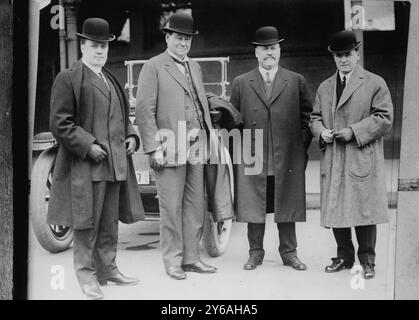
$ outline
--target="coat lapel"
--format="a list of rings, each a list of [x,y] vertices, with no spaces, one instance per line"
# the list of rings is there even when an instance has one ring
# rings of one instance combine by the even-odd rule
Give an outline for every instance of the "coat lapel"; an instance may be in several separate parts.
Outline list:
[[[259,97],[264,103],[266,107],[268,107],[268,103],[265,92],[263,87],[262,78],[257,67],[252,72],[249,79],[250,85]]]
[[[206,104],[203,100],[204,97],[201,94],[202,91],[200,87],[199,74],[198,70],[193,62],[189,61],[188,63],[190,70],[192,81],[197,93],[197,94],[202,106],[204,107]]]
[[[71,66],[70,77],[76,101],[77,106],[81,105],[80,104],[81,85],[83,76],[83,64],[81,60],[78,60]]]
[[[287,85],[287,83],[288,79],[285,76],[282,68],[279,65],[278,69],[274,83],[274,88],[273,88],[271,97],[269,101],[270,104],[272,104],[278,97]]]
[[[327,80],[327,82],[326,91],[328,95],[329,101],[331,101],[330,109],[331,115],[330,119],[334,119],[335,111],[337,102],[336,99],[337,98],[336,93],[336,86],[337,72]],[[330,129],[331,128],[333,127],[333,124],[328,124]]]
[[[343,91],[340,99],[336,108],[336,110],[340,108],[362,84],[364,82],[363,77],[363,69],[361,66],[357,65],[354,70],[353,73],[350,78],[347,85]]]
[[[99,78],[100,77],[95,74],[91,77],[92,83],[92,85],[96,88],[105,96],[107,100],[110,100],[110,93],[103,80]]]
[[[167,71],[188,93],[189,89],[185,77],[178,68],[173,60],[167,52],[165,52],[164,59],[165,67]]]

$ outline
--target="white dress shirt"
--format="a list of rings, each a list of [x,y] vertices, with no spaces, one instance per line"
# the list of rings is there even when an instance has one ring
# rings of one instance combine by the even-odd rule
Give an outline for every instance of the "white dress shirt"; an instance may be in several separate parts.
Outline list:
[[[168,49],[167,50],[170,56],[177,60],[184,62],[186,62],[188,61],[188,57],[186,56],[182,59],[181,59],[178,57],[172,52]],[[181,64],[175,62],[175,64],[177,67],[181,72],[181,73],[185,75],[185,67]]]
[[[269,70],[265,69],[260,66],[259,67],[259,72],[260,72],[262,76],[264,81],[267,82],[267,74],[269,74],[269,78],[271,82],[272,83],[278,70],[278,66],[274,67],[274,68]]]
[[[340,71],[338,72],[340,77],[341,83],[343,80],[344,75],[346,79],[345,83],[347,86],[350,76],[351,78],[351,76],[353,72],[353,69],[352,71],[346,74],[344,74]]]
[[[92,65],[82,57],[82,61],[84,65],[85,65],[95,73],[96,75],[104,80],[107,87],[110,89],[108,82],[102,71],[102,68],[100,67],[96,67]]]

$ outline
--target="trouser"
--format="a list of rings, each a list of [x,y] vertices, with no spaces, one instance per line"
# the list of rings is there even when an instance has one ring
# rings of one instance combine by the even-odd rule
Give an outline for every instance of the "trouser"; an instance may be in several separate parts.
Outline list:
[[[81,285],[117,274],[116,258],[118,235],[119,192],[120,186],[120,182],[111,182],[101,181],[99,182],[93,182],[93,209],[94,215],[92,219],[94,223],[94,227],[89,229],[73,230],[73,236],[74,240],[73,247],[73,258],[74,266],[78,280]]]
[[[374,264],[375,260],[375,252],[376,238],[377,232],[376,225],[367,225],[365,226],[356,226],[355,231],[358,243],[358,249],[357,253],[358,257],[360,263],[369,263]],[[355,251],[354,246],[352,242],[352,237],[351,228],[333,228],[333,232],[337,243],[337,256],[343,259],[348,262],[353,263],[355,259]]]
[[[200,261],[199,248],[199,243],[202,235],[204,220],[204,166],[200,164],[191,165],[188,161],[187,164],[174,167],[166,167],[160,170],[156,170],[156,184],[159,197],[160,219],[160,242],[163,260],[166,270],[171,266],[177,266],[194,263]]]
[[[286,222],[282,223],[277,223],[277,226],[279,238],[279,252],[282,259],[286,260],[293,256],[297,256],[297,243],[295,227],[295,222]],[[248,234],[247,232],[250,247],[249,254],[260,254],[264,256],[263,241],[265,230],[265,223],[248,223]],[[266,212],[270,213],[274,212],[275,192],[275,180],[274,176],[267,176],[266,199]]]
[[[286,223],[277,223],[277,226],[279,238],[279,252],[282,260],[286,260],[292,257],[297,255],[297,242],[294,222],[288,222]],[[248,227],[247,232],[250,249],[249,250],[249,255],[264,255],[263,242],[264,235],[265,231],[265,223],[248,223]]]

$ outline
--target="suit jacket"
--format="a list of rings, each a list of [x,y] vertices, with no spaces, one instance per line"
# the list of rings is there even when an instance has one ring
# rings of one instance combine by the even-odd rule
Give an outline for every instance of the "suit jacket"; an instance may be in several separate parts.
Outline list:
[[[83,64],[80,59],[69,68],[59,73],[54,82],[51,93],[50,130],[60,144],[55,163],[48,213],[48,223],[52,224],[70,226],[76,229],[85,229],[94,227],[93,208],[92,181],[91,162],[87,155],[88,151],[96,138],[93,134],[93,120],[95,115],[92,83],[83,77]],[[144,218],[144,212],[132,162],[132,158],[128,157],[127,181],[122,182],[120,198],[120,208],[119,217],[122,222],[131,223]],[[139,147],[138,138],[129,120],[128,103],[123,90],[116,78],[107,69],[102,70],[115,87],[122,110],[123,120],[121,124],[124,128],[126,137],[135,135]]]
[[[251,140],[249,144],[244,141],[243,146],[243,152],[255,157],[255,162],[261,166],[262,171],[258,174],[250,174],[245,171],[255,165],[242,163],[236,166],[236,206],[237,220],[242,222],[263,223],[266,217],[266,187],[268,144],[268,128],[270,128],[273,141],[273,158],[275,181],[275,222],[305,221],[306,217],[305,198],[305,169],[307,161],[307,149],[310,144],[312,137],[308,124],[312,106],[308,93],[305,80],[303,76],[279,66],[273,86],[271,97],[267,99],[263,85],[263,80],[258,68],[239,76],[233,81],[230,101],[240,112],[243,116],[243,129],[251,131]],[[263,129],[262,135],[263,143],[256,144],[255,129]],[[256,146],[264,149],[256,151]]]
[[[314,107],[310,122],[310,127],[317,141],[320,141],[321,132],[326,129],[332,129],[336,131],[348,127],[353,129],[355,140],[345,144],[336,141],[323,145],[320,165],[321,197],[321,225],[327,227],[348,227],[388,222],[387,197],[383,149],[383,136],[390,132],[393,119],[393,107],[389,90],[384,80],[377,75],[367,71],[357,64],[338,102],[336,98],[336,84],[337,72],[332,76],[321,83],[317,91]]]
[[[143,67],[140,73],[138,83],[139,85],[136,100],[136,119],[142,142],[145,153],[149,153],[155,150],[161,146],[161,142],[155,140],[159,132],[162,133],[162,130],[170,130],[174,135],[173,137],[177,147],[175,154],[176,159],[174,165],[178,165],[185,162],[179,157],[179,151],[184,149],[181,144],[178,145],[179,134],[184,134],[179,129],[179,121],[183,121],[186,123],[185,115],[187,105],[192,103],[190,90],[185,77],[180,71],[167,51],[150,59]],[[212,125],[200,67],[195,61],[189,59],[189,63],[192,81],[196,89],[199,101],[201,102],[204,120],[208,128],[211,129]],[[186,139],[186,134],[184,139],[180,137],[182,144]]]

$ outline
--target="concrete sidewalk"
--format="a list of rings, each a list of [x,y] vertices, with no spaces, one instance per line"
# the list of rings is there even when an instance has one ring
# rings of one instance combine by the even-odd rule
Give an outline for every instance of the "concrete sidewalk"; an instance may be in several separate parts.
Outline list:
[[[320,209],[320,160],[314,161],[308,161],[306,172],[306,193],[307,209]],[[386,176],[388,197],[390,207],[395,208],[397,204],[397,191],[398,181],[399,163],[399,159],[385,159],[386,172]]]
[[[371,280],[363,280],[359,274],[360,268],[358,260],[352,270],[344,270],[338,273],[330,274],[324,272],[324,267],[331,263],[330,258],[336,255],[336,244],[331,230],[319,227],[319,210],[308,210],[306,223],[297,223],[298,255],[308,266],[307,271],[297,271],[283,265],[278,253],[278,236],[272,213],[268,215],[264,243],[266,254],[262,265],[252,271],[243,270],[243,264],[248,258],[247,227],[245,223],[233,223],[229,244],[226,253],[213,259],[201,248],[201,256],[205,262],[217,266],[219,270],[216,274],[209,275],[189,273],[186,281],[176,281],[168,277],[164,271],[159,244],[159,221],[134,223],[130,225],[120,224],[117,261],[122,273],[140,278],[140,284],[136,286],[123,287],[112,285],[103,288],[106,299],[122,299],[215,300],[248,300],[329,299],[333,300],[350,299],[368,300],[379,299],[393,299],[394,286],[395,232],[396,210],[392,209],[390,213],[390,223],[377,225],[376,266],[376,277]],[[51,254],[42,249],[31,234],[30,240],[28,298],[52,300],[61,299],[78,299],[83,298],[73,270],[72,249],[56,254]],[[57,270],[61,270],[64,278],[63,287],[56,287]],[[357,249],[355,236],[353,240]]]

